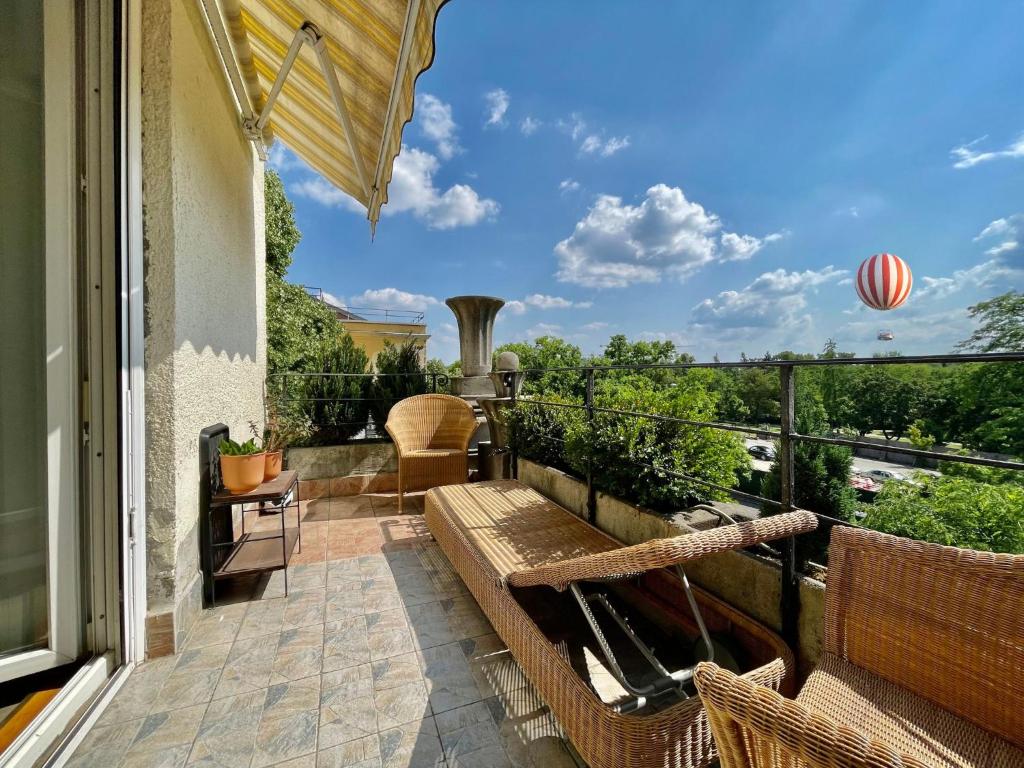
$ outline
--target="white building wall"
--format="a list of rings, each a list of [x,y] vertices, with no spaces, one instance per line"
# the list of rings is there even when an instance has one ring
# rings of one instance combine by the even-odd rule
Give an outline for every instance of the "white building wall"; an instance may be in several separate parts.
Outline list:
[[[266,367],[264,255],[263,166],[241,131],[237,112],[196,2],[182,0],[148,0],[143,5],[143,191],[146,276],[147,556],[148,572],[147,649],[152,656],[177,650],[202,607],[198,549],[199,431],[219,421],[228,425],[233,437],[246,436],[250,419],[262,423],[262,396]]]

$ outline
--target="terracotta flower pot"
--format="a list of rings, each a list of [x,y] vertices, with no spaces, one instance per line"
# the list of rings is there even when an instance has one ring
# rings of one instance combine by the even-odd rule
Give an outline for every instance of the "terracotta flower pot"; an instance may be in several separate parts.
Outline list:
[[[237,494],[243,493],[253,490],[263,482],[266,465],[266,454],[261,452],[257,454],[237,456],[220,455],[221,477],[225,488],[232,493]]]
[[[265,453],[265,468],[263,480],[265,482],[272,480],[279,476],[282,471],[283,457],[283,451],[279,450]]]

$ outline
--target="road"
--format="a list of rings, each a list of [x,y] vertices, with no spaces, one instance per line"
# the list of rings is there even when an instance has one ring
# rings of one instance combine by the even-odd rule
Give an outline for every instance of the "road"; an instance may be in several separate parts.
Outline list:
[[[866,472],[873,469],[886,470],[901,476],[906,476],[912,471],[913,467],[897,463],[854,456],[853,461],[853,472],[857,474]],[[751,463],[754,471],[770,472],[771,462],[752,458]],[[747,439],[745,441],[747,448],[756,445],[760,445],[772,449],[774,445],[770,441]]]

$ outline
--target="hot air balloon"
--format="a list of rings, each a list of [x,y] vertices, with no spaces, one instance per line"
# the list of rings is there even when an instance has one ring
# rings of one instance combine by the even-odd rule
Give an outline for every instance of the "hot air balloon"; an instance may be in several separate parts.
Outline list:
[[[856,288],[859,297],[869,307],[879,310],[889,310],[901,306],[909,296],[912,286],[912,274],[908,265],[900,258],[891,254],[883,253],[874,255],[864,260],[857,271]]]

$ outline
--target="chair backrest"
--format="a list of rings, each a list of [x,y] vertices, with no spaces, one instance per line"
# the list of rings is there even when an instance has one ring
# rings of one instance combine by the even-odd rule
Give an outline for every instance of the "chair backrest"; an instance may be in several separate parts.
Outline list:
[[[477,424],[472,407],[461,398],[440,394],[423,394],[404,399],[392,406],[385,427],[398,447],[402,451],[432,448],[467,449]]]
[[[1024,555],[984,553],[910,540],[857,528],[836,527],[831,536],[826,593],[824,650],[911,691],[1001,737],[1024,748]]]

